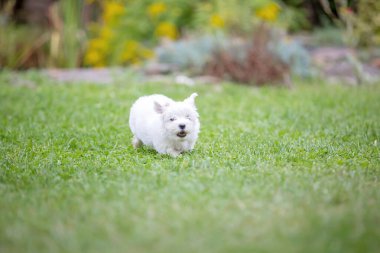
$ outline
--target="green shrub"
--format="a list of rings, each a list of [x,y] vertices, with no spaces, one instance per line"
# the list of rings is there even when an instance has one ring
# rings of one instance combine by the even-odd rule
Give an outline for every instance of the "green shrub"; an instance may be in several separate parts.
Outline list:
[[[51,5],[49,9],[49,20],[52,24],[50,28],[29,24],[16,24],[8,19],[0,26],[0,67],[5,67],[15,69],[21,69],[41,67],[67,67],[71,68],[80,66],[83,49],[83,42],[85,38],[81,20],[83,4],[82,1],[70,0],[65,0]],[[3,12],[0,16],[6,16]]]
[[[359,44],[365,46],[380,46],[380,15],[379,17],[380,9],[380,1],[376,0],[361,0],[358,4],[358,12],[356,28],[356,32],[359,40]]]
[[[0,27],[0,68],[23,69],[33,67],[42,67],[46,61],[47,55],[46,45],[49,43],[49,34],[40,29],[24,26],[4,25]]]
[[[185,40],[180,40],[161,46],[156,49],[156,56],[158,62],[168,64],[180,70],[186,70],[196,74],[200,74],[205,66],[210,59],[215,49],[216,48],[229,43],[223,35],[219,35],[215,36],[207,35]]]
[[[168,64],[182,71],[187,71],[193,74],[198,74],[203,72],[206,66],[212,60],[215,53],[227,55],[234,61],[244,62],[245,57],[249,54],[249,50],[253,49],[249,41],[252,39],[229,37],[219,34],[212,36],[211,35],[176,41],[157,48],[156,53],[157,62]],[[311,64],[310,57],[304,46],[300,43],[282,34],[277,34],[274,32],[265,42],[266,50],[271,50],[267,54],[273,54],[289,67],[291,73],[297,76],[306,77],[313,75],[313,70]],[[263,63],[267,65],[274,61],[267,62],[264,56]],[[254,37],[262,35],[262,33],[255,33]],[[213,64],[217,64],[216,60]]]
[[[99,67],[109,65],[132,64],[139,63],[153,56],[152,48],[162,41],[169,40],[175,40],[189,33],[213,33],[222,31],[243,34],[250,33],[259,21],[263,20],[268,23],[273,24],[277,22],[282,11],[287,6],[282,6],[275,1],[269,0],[246,0],[242,1],[234,0],[223,1],[219,0],[206,1],[168,0],[155,1],[151,0],[133,1],[125,1],[108,0],[101,2],[102,13],[100,23],[93,24],[90,34],[91,39],[88,41],[86,54],[84,59],[85,65]]]
[[[182,0],[178,1],[170,0],[165,0],[157,2],[148,0],[138,1],[119,1],[109,0],[102,2],[101,6],[103,11],[101,17],[100,23],[93,24],[91,38],[88,43],[87,51],[84,60],[86,65],[91,66],[99,66],[138,63],[152,56],[153,52],[150,48],[162,39],[168,39],[175,40],[180,36],[181,30],[187,26],[191,28],[194,3]]]

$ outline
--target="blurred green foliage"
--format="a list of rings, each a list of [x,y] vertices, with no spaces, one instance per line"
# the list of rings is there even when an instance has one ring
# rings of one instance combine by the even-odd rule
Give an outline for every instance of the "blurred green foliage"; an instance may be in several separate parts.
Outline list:
[[[185,40],[182,40],[167,44],[157,48],[156,53],[157,61],[172,66],[173,69],[177,69],[182,71],[186,71],[192,74],[202,74],[210,61],[215,57],[215,53],[220,52],[234,56],[234,59],[238,62],[244,61],[252,48],[250,46],[252,38],[246,40],[240,39],[232,39],[221,34],[217,34],[212,36],[203,36]],[[268,46],[270,53],[272,53],[284,63],[289,66],[291,74],[304,77],[309,77],[313,75],[313,69],[311,65],[310,57],[306,49],[298,42],[286,36],[273,33]],[[266,59],[261,64],[267,64]]]
[[[82,1],[72,0],[65,0],[63,1],[59,1],[59,5],[58,7],[62,18],[62,26],[58,28],[55,32],[59,35],[59,40],[58,44],[59,49],[57,53],[58,63],[60,66],[73,68],[78,66],[81,61],[81,52],[83,51],[83,47],[85,36],[82,21],[82,15],[84,6]]]
[[[74,67],[83,66],[100,67],[118,65],[138,64],[154,56],[153,48],[160,43],[170,40],[176,40],[183,37],[222,33],[243,36],[251,33],[259,22],[263,22],[286,29],[301,29],[296,24],[300,23],[304,16],[302,11],[286,5],[279,1],[269,0],[212,0],[208,1],[198,0],[191,1],[183,0],[142,0],[138,1],[124,0],[66,0],[56,2],[49,10],[49,22],[53,25],[48,29],[40,28],[36,29],[30,25],[21,26],[8,23],[1,26],[2,37],[0,43],[0,66],[14,68],[45,67]],[[92,22],[83,23],[84,8],[98,9]],[[16,3],[12,0],[8,3]],[[10,32],[13,36],[7,36]]]
[[[380,1],[376,0],[361,0],[358,4],[358,14],[356,27],[356,31],[358,35],[359,39],[359,44],[366,46],[379,46],[380,44]]]
[[[9,26],[0,26],[0,69],[5,67],[13,69],[26,68],[40,66],[40,62],[46,61],[47,52],[46,47],[49,41],[49,34],[48,34],[37,28],[32,29],[24,26],[7,25]]]
[[[327,27],[325,28],[321,28],[317,29],[313,32],[311,40],[310,39],[309,44],[315,47],[318,46],[344,46],[345,43],[344,38],[344,32],[342,29],[334,27]]]
[[[48,9],[48,13],[41,14],[41,16],[46,15],[48,26],[41,24],[16,23],[10,18],[15,14],[11,12],[16,2],[17,1],[8,1],[0,14],[0,68],[23,69],[41,67],[49,67],[72,68],[80,66],[86,38],[82,18],[84,2],[75,0],[66,0],[52,3]]]
[[[304,4],[305,0],[283,0],[282,2],[286,7],[283,11],[282,15],[280,17],[280,22],[284,24],[289,31],[294,32],[302,30],[310,29],[312,24],[311,23],[307,16],[307,11],[305,8]]]
[[[224,1],[220,0],[205,1],[199,0],[194,1],[180,0],[164,0],[156,1],[152,0],[132,1],[126,0],[122,1],[109,0],[96,2],[103,10],[100,20],[92,25],[87,49],[85,57],[85,64],[89,66],[101,67],[107,65],[131,64],[138,63],[154,55],[150,48],[165,40],[174,40],[192,33],[214,33],[218,31],[231,32],[240,34],[251,32],[255,24],[262,20],[274,24],[285,7],[272,0],[245,0],[241,1],[235,0]]]
[[[222,34],[233,37],[249,37],[260,23],[266,23],[269,27],[294,32],[312,28],[314,23],[309,14],[314,11],[321,21],[328,18],[340,29],[344,28],[342,41],[349,45],[378,45],[380,40],[380,21],[377,15],[380,11],[380,2],[375,0],[349,1],[325,0],[313,1],[291,0],[187,0],[71,0],[52,1],[47,14],[49,26],[43,27],[30,24],[15,24],[12,19],[12,6],[19,1],[38,3],[31,0],[6,0],[0,8],[0,67],[21,69],[35,67],[100,67],[118,65],[140,64],[154,56],[157,45],[164,45],[171,41],[198,37],[204,43],[203,38]],[[326,32],[325,36],[335,36]],[[318,8],[314,9],[313,5],[318,4]]]

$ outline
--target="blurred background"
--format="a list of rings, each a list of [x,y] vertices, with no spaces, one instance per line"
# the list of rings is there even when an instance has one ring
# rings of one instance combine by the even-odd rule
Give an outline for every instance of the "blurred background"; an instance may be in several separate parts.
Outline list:
[[[284,0],[280,1],[266,0],[111,0],[0,0],[0,68],[20,70],[35,68],[99,68],[119,66],[127,66],[140,67],[149,65],[148,72],[161,74],[176,71],[184,71],[192,75],[207,75],[239,82],[260,84],[285,80],[290,75],[306,77],[320,73],[345,76],[349,72],[358,82],[367,76],[377,76],[380,68],[380,55],[378,47],[380,43],[380,0]]]

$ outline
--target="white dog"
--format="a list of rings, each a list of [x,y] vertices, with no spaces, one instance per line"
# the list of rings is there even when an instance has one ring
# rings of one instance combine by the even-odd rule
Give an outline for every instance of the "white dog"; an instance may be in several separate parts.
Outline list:
[[[143,144],[154,148],[159,153],[164,154],[168,154],[175,157],[184,152],[192,150],[198,137],[200,129],[199,115],[198,115],[194,99],[198,94],[194,93],[183,101],[177,102],[163,95],[153,95],[141,97],[131,106],[129,122],[130,128],[134,136],[132,142],[134,147],[137,148]]]

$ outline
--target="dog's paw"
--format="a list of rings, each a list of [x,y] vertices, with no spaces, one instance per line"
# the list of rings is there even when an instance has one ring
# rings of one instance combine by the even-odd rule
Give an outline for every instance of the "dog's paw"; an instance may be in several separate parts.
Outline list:
[[[132,144],[135,149],[141,146],[142,144],[141,140],[140,140],[135,136],[133,136],[132,143]]]
[[[172,157],[177,157],[182,153],[174,149],[168,149],[167,151],[167,155],[168,154]]]

